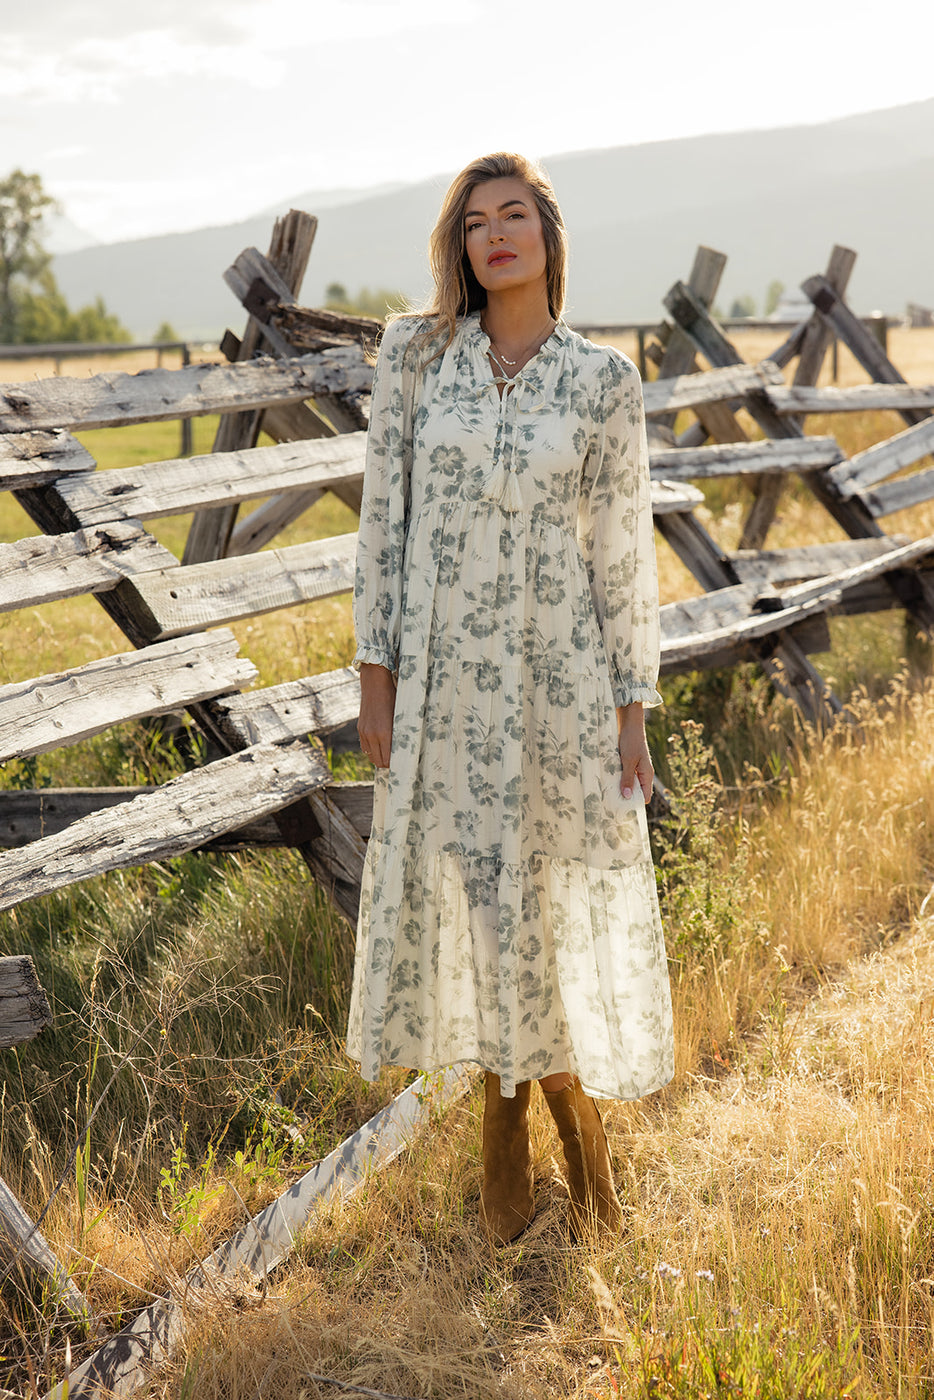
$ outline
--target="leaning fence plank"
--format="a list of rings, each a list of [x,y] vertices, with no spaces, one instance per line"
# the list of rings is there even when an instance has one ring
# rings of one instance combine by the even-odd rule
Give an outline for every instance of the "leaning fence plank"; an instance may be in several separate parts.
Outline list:
[[[138,621],[152,640],[161,640],[351,590],[353,583],[357,535],[353,533],[302,543],[239,558],[227,558],[133,577],[120,587],[132,591],[139,606]]]
[[[177,563],[174,557],[138,524],[122,520],[99,529],[81,530],[58,536],[32,536],[13,543],[0,545],[0,611],[7,611],[87,593],[99,593],[115,587],[127,575],[170,567]]]
[[[929,418],[857,454],[828,473],[828,477],[836,484],[842,496],[852,495],[891,476],[897,471],[916,462],[921,458],[934,450],[934,418]]]
[[[179,370],[149,369],[133,375],[122,373],[101,374],[87,379],[59,378],[0,387],[0,433],[67,427],[87,429],[143,422],[155,422],[265,406],[275,402],[306,399],[325,392],[368,391],[372,382],[372,369],[356,347],[315,352],[286,361],[255,360],[243,364],[190,366]]]
[[[75,822],[95,812],[129,802],[141,795],[158,791],[157,786],[127,786],[123,787],[101,787],[21,789],[0,790],[0,849],[18,849],[46,836],[63,831]],[[270,816],[252,821],[237,829],[212,839],[199,849],[226,851],[247,849],[253,847],[280,847],[285,843],[274,818]]]
[[[916,506],[934,497],[934,467],[908,477],[885,483],[862,493],[862,498],[875,517],[880,518],[893,513]]]
[[[96,466],[93,457],[72,435],[62,429],[40,432],[6,432],[0,436],[0,489],[16,489],[20,487],[44,484],[69,474],[93,471]]]
[[[230,557],[253,553],[261,549],[315,504],[324,493],[324,487],[314,487],[309,489],[277,494],[261,504],[238,521],[231,533],[227,545],[226,554]],[[346,478],[351,482],[363,484],[360,474]]]
[[[356,433],[308,442],[280,444],[232,452],[156,462],[137,467],[99,472],[76,481],[58,482],[58,490],[65,502],[85,524],[94,524],[127,517],[142,519],[171,515],[311,487],[327,487],[333,478],[355,480],[362,477],[365,454],[365,433]]]
[[[14,789],[0,790],[0,849],[17,849],[41,838],[64,830],[75,822],[97,811],[129,802],[139,796],[158,791],[157,786],[129,786],[125,787]],[[253,848],[272,848],[291,844],[277,825],[274,816],[251,820],[236,829],[212,838],[198,849],[218,851],[236,851]],[[328,796],[363,838],[369,835],[372,813],[373,783],[360,781],[329,784]]]
[[[235,1237],[204,1260],[172,1294],[147,1309],[47,1394],[46,1400],[107,1400],[128,1396],[148,1379],[154,1366],[169,1358],[183,1336],[185,1298],[210,1296],[218,1278],[234,1278],[245,1271],[258,1280],[286,1259],[320,1206],[337,1197],[347,1197],[360,1189],[369,1174],[392,1163],[406,1148],[417,1131],[470,1090],[474,1075],[460,1066],[421,1076],[254,1218]]]
[[[88,737],[121,722],[164,713],[249,684],[259,675],[253,663],[240,655],[237,641],[229,631],[217,631],[201,636],[183,638],[95,661],[74,669],[0,687],[0,762],[36,755]]]
[[[63,1305],[71,1312],[80,1316],[88,1316],[88,1304],[86,1298],[78,1289],[48,1243],[5,1182],[0,1177],[0,1232],[3,1236],[2,1253],[8,1256],[5,1267],[12,1270],[20,1266],[27,1271],[48,1281],[55,1301]]]
[[[845,344],[874,381],[892,384],[905,384],[905,379],[888,358],[876,339],[863,323],[851,310],[837,290],[825,277],[817,275],[806,279],[800,286],[830,328]],[[914,407],[899,410],[909,424],[918,423],[927,413]]]
[[[121,806],[89,815],[66,830],[0,856],[0,908],[8,908],[25,900],[102,873],[180,855],[256,817],[278,811],[327,783],[331,776],[325,759],[311,746],[300,744],[287,747],[261,744],[182,775],[152,793],[146,793]]]
[[[274,268],[283,275],[286,285],[295,293],[301,286],[317,229],[317,218],[301,211],[292,210],[275,224],[269,250],[269,258]],[[195,515],[186,542],[182,561],[188,565],[225,555],[238,512],[237,504],[226,504]],[[222,419],[212,447],[216,453],[254,447],[258,439],[262,417],[258,411],[225,415]],[[236,352],[236,361],[243,362],[252,359],[263,339],[263,329],[257,319],[251,316]]]
[[[283,743],[312,734],[324,737],[359,717],[360,689],[358,674],[349,666],[329,672],[222,698],[215,702],[216,723],[225,727],[231,742],[248,745],[263,742]]]
[[[782,371],[770,361],[764,361],[758,365],[749,365],[739,361],[707,372],[687,374],[675,378],[650,381],[642,385],[646,416],[653,417],[722,400],[745,397],[749,393],[762,392],[765,387],[783,383]]]

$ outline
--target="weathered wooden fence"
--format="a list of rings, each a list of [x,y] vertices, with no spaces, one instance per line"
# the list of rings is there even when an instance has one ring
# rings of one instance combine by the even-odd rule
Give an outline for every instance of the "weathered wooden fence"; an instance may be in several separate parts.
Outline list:
[[[257,672],[227,627],[240,619],[350,591],[353,577],[355,534],[266,549],[327,490],[359,512],[371,368],[362,346],[379,332],[377,323],[305,309],[297,301],[317,221],[296,211],[276,225],[267,257],[248,249],[224,275],[250,318],[242,338],[228,333],[222,345],[228,363],[0,386],[0,489],[12,491],[42,533],[0,546],[0,612],[91,593],[123,632],[128,649],[70,670],[0,686],[0,763],[67,746],[116,724],[187,711],[211,743],[211,759],[159,787],[0,791],[0,910],[94,875],[203,848],[293,845],[347,919],[355,919],[372,806],[371,784],[336,782],[323,749],[354,746],[360,687],[350,667],[251,690]],[[934,468],[922,466],[934,446],[934,386],[909,386],[844,300],[855,254],[835,247],[826,273],[803,284],[814,311],[765,362],[746,365],[710,311],[726,259],[701,248],[688,281],[675,283],[664,300],[669,317],[645,345],[658,376],[645,384],[655,524],[704,591],[662,608],[663,674],[755,660],[811,721],[830,722],[841,707],[809,658],[829,647],[828,616],[900,607],[924,633],[934,630],[934,538],[892,538],[882,527],[887,516],[934,498]],[[103,472],[72,434],[82,429],[211,415],[222,414],[213,453]],[[798,476],[847,538],[826,544],[776,549],[766,543],[785,480]],[[755,485],[738,550],[725,550],[698,519],[699,479],[745,476]],[[807,414],[895,409],[906,429],[849,459],[832,436],[805,436]],[[868,383],[849,390],[816,386],[832,337],[843,340],[866,370]],[[146,529],[146,520],[172,514],[193,515],[183,559],[176,558]],[[750,441],[740,407],[765,436]],[[675,422],[688,410],[691,424],[675,436]],[[256,446],[262,428],[275,445]]]

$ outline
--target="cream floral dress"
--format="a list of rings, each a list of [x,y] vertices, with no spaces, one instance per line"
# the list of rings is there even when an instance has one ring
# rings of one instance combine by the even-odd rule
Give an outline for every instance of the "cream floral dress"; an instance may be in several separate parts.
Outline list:
[[[426,1070],[469,1060],[501,1076],[503,1095],[512,1096],[516,1083],[570,1069],[591,1095],[632,1099],[665,1085],[674,1071],[669,983],[642,797],[622,798],[615,705],[656,704],[659,637],[653,526],[640,380],[632,363],[614,350],[594,346],[561,323],[500,398],[487,355],[489,343],[476,314],[464,318],[443,357],[411,344],[427,323],[400,318],[385,332],[375,373],[353,607],[358,645],[354,663],[377,662],[398,673],[390,767],[376,773],[373,828],[365,862],[347,1046],[369,1080],[387,1063]]]

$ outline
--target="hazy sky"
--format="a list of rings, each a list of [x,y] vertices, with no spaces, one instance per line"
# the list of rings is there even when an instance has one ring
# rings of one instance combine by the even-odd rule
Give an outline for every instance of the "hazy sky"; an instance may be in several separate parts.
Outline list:
[[[365,185],[450,171],[488,149],[511,148],[537,155],[721,131],[809,122],[934,96],[934,7],[911,0],[891,0],[874,10],[833,0],[785,0],[775,7],[738,0],[471,0],[141,0],[0,0],[0,176],[16,166],[39,173],[74,222],[106,240],[233,221],[304,190]]]

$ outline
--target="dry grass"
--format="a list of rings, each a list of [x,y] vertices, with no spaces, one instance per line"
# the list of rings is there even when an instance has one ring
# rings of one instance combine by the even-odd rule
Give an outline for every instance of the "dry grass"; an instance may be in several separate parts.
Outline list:
[[[570,1242],[554,1132],[538,1097],[532,1102],[539,1217],[521,1239],[506,1249],[491,1249],[477,1229],[480,1095],[475,1093],[348,1202],[334,1205],[313,1221],[296,1256],[261,1288],[241,1279],[230,1294],[191,1300],[188,1332],[177,1358],[154,1378],[151,1393],[173,1400],[250,1400],[260,1393],[314,1400],[336,1392],[312,1374],[412,1397],[588,1397],[727,1394],[752,1397],[930,1395],[934,1221],[929,1198],[934,1118],[930,1005],[934,989],[934,898],[922,905],[934,877],[934,690],[896,686],[887,704],[857,703],[854,728],[804,739],[793,778],[768,800],[736,799],[713,820],[711,843],[703,840],[705,774],[696,762],[687,821],[699,838],[671,874],[662,858],[679,1053],[676,1082],[650,1101],[609,1106],[608,1123],[626,1205],[627,1229],[618,1240]],[[49,1227],[55,1245],[76,1267],[96,1309],[110,1316],[139,1304],[242,1218],[228,1168],[206,1175],[193,1239],[144,1200],[117,1203],[103,1190],[107,1215],[81,1239],[74,1193],[62,1200]],[[237,1188],[251,1207],[265,1198],[271,1177],[245,1177]],[[708,1376],[712,1366],[735,1387],[716,1392]]]

